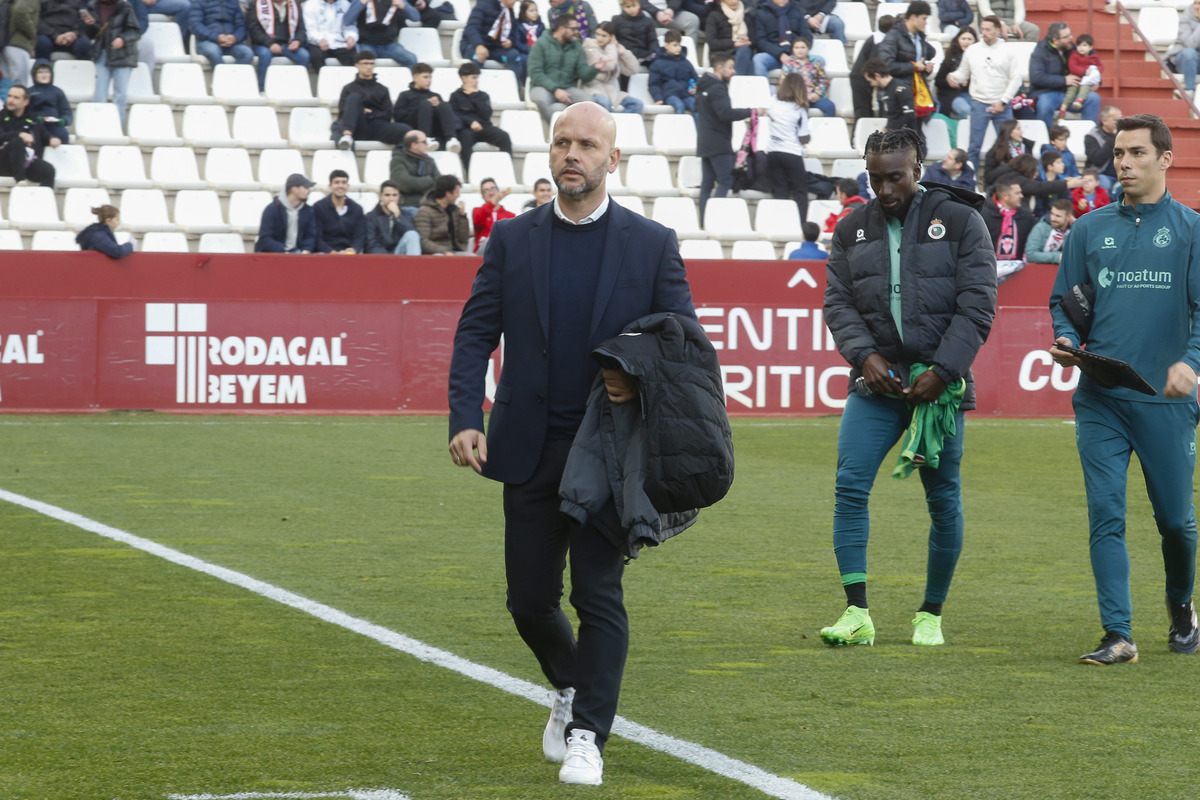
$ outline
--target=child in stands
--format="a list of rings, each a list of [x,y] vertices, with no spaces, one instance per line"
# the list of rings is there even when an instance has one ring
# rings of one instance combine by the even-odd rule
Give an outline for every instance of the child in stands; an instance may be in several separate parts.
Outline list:
[[[1080,80],[1078,86],[1066,86],[1063,101],[1057,114],[1060,119],[1069,111],[1077,113],[1082,111],[1084,102],[1092,88],[1100,85],[1102,77],[1102,63],[1094,51],[1094,38],[1087,34],[1082,34],[1076,40],[1075,47],[1068,59],[1068,69],[1070,74],[1077,76]]]

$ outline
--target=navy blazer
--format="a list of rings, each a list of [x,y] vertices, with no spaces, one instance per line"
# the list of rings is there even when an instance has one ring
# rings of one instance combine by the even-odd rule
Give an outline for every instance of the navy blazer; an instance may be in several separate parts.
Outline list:
[[[506,483],[522,483],[530,478],[540,458],[547,429],[548,360],[550,259],[553,202],[514,218],[496,223],[457,328],[449,377],[450,439],[465,429],[482,430],[487,361],[504,334],[504,358],[487,433],[488,461],[483,466],[484,476]],[[668,311],[696,318],[675,232],[609,201],[607,238],[593,308],[579,311],[590,315],[589,350],[620,333],[627,324],[654,312]]]

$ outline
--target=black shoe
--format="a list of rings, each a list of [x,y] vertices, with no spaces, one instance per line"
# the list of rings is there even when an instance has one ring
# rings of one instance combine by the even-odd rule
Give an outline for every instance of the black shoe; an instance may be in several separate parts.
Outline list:
[[[1098,665],[1109,665],[1121,663],[1132,663],[1138,660],[1137,648],[1131,638],[1110,631],[1105,633],[1097,650],[1091,653],[1082,655],[1079,659],[1079,663]]]
[[[1195,654],[1200,647],[1200,628],[1197,623],[1197,617],[1193,602],[1189,600],[1186,604],[1181,606],[1173,604],[1167,601],[1170,619],[1170,625],[1168,637],[1169,648],[1172,652],[1180,654]]]

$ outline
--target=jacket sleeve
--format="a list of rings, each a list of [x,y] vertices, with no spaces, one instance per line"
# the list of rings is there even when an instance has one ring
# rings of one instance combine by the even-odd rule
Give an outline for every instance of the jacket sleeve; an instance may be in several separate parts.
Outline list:
[[[1092,165],[1106,161],[1105,154],[1101,152],[1103,147],[1102,143],[1096,136],[1086,135],[1084,139],[1085,152],[1087,164]]]
[[[365,229],[365,254],[386,254],[390,253],[383,243],[383,230],[388,221],[385,216],[373,213],[365,215],[364,225]]]
[[[1192,216],[1192,228],[1189,233],[1190,251],[1188,258],[1187,281],[1187,296],[1188,310],[1191,321],[1189,338],[1179,360],[1187,364],[1195,371],[1200,372],[1200,265],[1200,222]]]
[[[849,227],[840,221],[834,231],[830,255],[826,263],[827,283],[824,302],[824,312],[825,320],[840,354],[853,368],[860,368],[869,356],[878,351],[878,346],[854,302],[854,289],[851,276],[845,237]]]
[[[365,215],[359,207],[354,220],[354,226],[351,235],[351,247],[353,247],[356,253],[364,253],[366,250],[366,219]]]
[[[653,100],[658,101],[665,101],[664,87],[665,79],[665,59],[656,59],[650,63],[648,83],[648,90]]]
[[[652,305],[652,312],[670,312],[696,319],[695,311],[684,264],[680,254],[677,236],[673,230],[668,230],[665,240],[654,290]]]
[[[507,239],[504,226],[499,226],[490,239],[456,329],[449,373],[448,401],[449,409],[449,438],[466,429],[484,430],[482,405],[485,398],[485,382],[488,359],[499,343],[503,327],[503,266],[506,259]]]
[[[301,251],[315,252],[316,240],[316,225],[312,206],[303,206],[300,210],[297,226],[298,230],[296,248]]]
[[[191,4],[188,16],[188,26],[190,31],[195,34],[200,41],[216,41],[219,32],[206,22],[205,13],[209,6],[208,0],[196,0]]]
[[[487,26],[485,15],[488,6],[483,3],[477,3],[473,7],[463,30],[462,45],[464,55],[469,55],[471,50],[480,45],[485,45],[484,37]]]
[[[583,51],[582,44],[575,52],[575,76],[581,83],[585,84],[593,80],[597,77],[598,71],[595,67],[589,65]]]
[[[932,368],[945,383],[949,384],[966,375],[978,352],[986,340],[996,312],[997,276],[995,255],[990,237],[980,214],[971,212],[959,243],[956,273],[956,297],[954,314],[934,354]]]
[[[465,213],[456,208],[454,214],[456,239],[452,244],[453,250],[461,252],[471,252],[471,242],[470,227],[468,219]]]
[[[1027,261],[1031,263],[1059,263],[1062,255],[1060,251],[1048,252],[1042,251],[1049,237],[1050,225],[1040,221],[1031,231],[1027,239],[1025,252]]]
[[[899,78],[911,78],[914,72],[912,61],[902,58],[900,51],[901,40],[899,34],[903,27],[898,24],[886,36],[880,46],[877,57],[888,65],[889,74]]]
[[[552,93],[558,88],[551,79],[547,76],[545,68],[545,47],[541,44],[545,36],[531,48],[527,63],[530,86],[541,86]]]
[[[637,74],[641,70],[636,56],[627,47],[624,53],[620,53],[618,57],[619,65],[619,74],[625,76],[631,76]]]
[[[733,52],[735,48],[732,37],[732,25],[727,24],[723,13],[710,13],[705,21],[705,30],[710,52]],[[728,38],[722,38],[728,29]],[[719,9],[714,8],[713,12],[719,12]]]
[[[783,49],[776,40],[775,34],[777,30],[773,13],[769,9],[771,3],[767,2],[765,6],[761,6],[761,13],[755,12],[755,26],[754,48],[756,52],[770,55],[778,60],[784,53]]]
[[[276,202],[272,201],[264,208],[260,222],[259,234],[255,244],[255,252],[270,252],[283,253],[285,250],[283,238],[286,234],[286,221],[282,219]]]
[[[733,108],[726,88],[717,92],[710,92],[709,97],[713,112],[722,122],[731,122],[749,118],[753,110],[748,108]]]
[[[1034,49],[1030,58],[1030,85],[1035,90],[1059,90],[1064,88],[1066,84],[1065,76],[1060,72],[1057,55],[1052,52],[1046,52],[1049,46],[1040,42]]]
[[[239,13],[234,13],[234,35],[238,43],[242,43],[246,42],[248,33],[244,16],[240,12],[240,5],[238,11]]]
[[[325,207],[314,205],[312,213],[313,228],[315,229],[315,243],[312,252],[323,253],[330,253],[333,249],[325,240],[324,236],[326,220],[327,216]],[[305,249],[299,246],[299,240],[297,246],[301,249]]]
[[[10,33],[20,34],[35,44],[38,32],[38,21],[40,12],[39,5],[35,0],[26,0],[22,2],[14,2],[11,9]]]
[[[420,237],[422,253],[427,255],[436,254],[442,254],[448,252],[450,248],[438,243],[433,240],[435,220],[432,212],[427,205],[422,204],[418,209],[415,219],[416,229]]]

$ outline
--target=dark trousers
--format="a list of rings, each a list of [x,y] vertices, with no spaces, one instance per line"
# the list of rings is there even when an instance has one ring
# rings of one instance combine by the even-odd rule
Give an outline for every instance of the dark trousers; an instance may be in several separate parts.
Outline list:
[[[90,60],[90,52],[92,45],[92,41],[86,37],[80,36],[71,44],[65,47],[57,45],[50,36],[43,34],[38,34],[35,46],[35,59],[45,59],[49,60],[53,52],[69,52],[78,60]]]
[[[38,157],[26,166],[27,151],[24,143],[19,139],[13,139],[0,146],[0,176],[11,177],[16,181],[28,180],[43,186],[53,187],[56,173],[54,166]]]
[[[416,104],[415,109],[410,111],[407,117],[399,121],[424,132],[427,136],[436,138],[443,142],[455,136],[456,130],[454,115],[449,103],[443,100],[436,107],[426,100],[422,100]]]
[[[806,170],[803,157],[781,152],[769,152],[767,159],[774,199],[786,199],[790,196],[798,207],[801,223],[805,222],[808,205],[808,174]]]
[[[511,138],[507,132],[489,123],[477,132],[467,127],[459,129],[458,136],[461,146],[461,157],[463,162],[464,170],[468,170],[473,149],[477,142],[484,142],[490,144],[511,155],[512,151]]]
[[[704,213],[708,198],[712,196],[720,198],[726,196],[732,187],[732,170],[734,162],[734,153],[730,153],[709,157],[702,157],[701,168],[701,181],[699,197],[700,223],[704,227]],[[716,190],[711,189],[716,183]]]
[[[506,579],[508,588],[507,605],[522,639],[532,650],[549,682],[558,689],[574,686],[573,722],[568,727],[594,731],[598,747],[603,748],[614,719],[628,645],[628,624],[621,583],[625,557],[603,533],[590,525],[581,526],[559,511],[558,489],[572,441],[551,439],[545,443],[538,466],[528,482],[504,485]],[[577,640],[560,603],[563,590],[563,573],[569,551],[572,589],[570,601],[581,621]]]
[[[873,90],[868,82],[860,75],[850,75],[850,82],[852,94],[853,112],[855,119],[874,116],[873,105]]]
[[[377,112],[371,115],[363,114],[363,96],[359,94],[351,94],[347,97],[341,120],[342,130],[351,130],[354,139],[363,140],[378,141],[393,145],[401,144],[404,136],[412,129],[407,125],[393,122]]]
[[[335,58],[342,65],[353,66],[356,53],[356,49],[346,48],[322,50],[319,45],[310,44],[306,46],[310,54],[309,66],[314,74],[319,74],[321,67],[325,66],[327,58]]]

